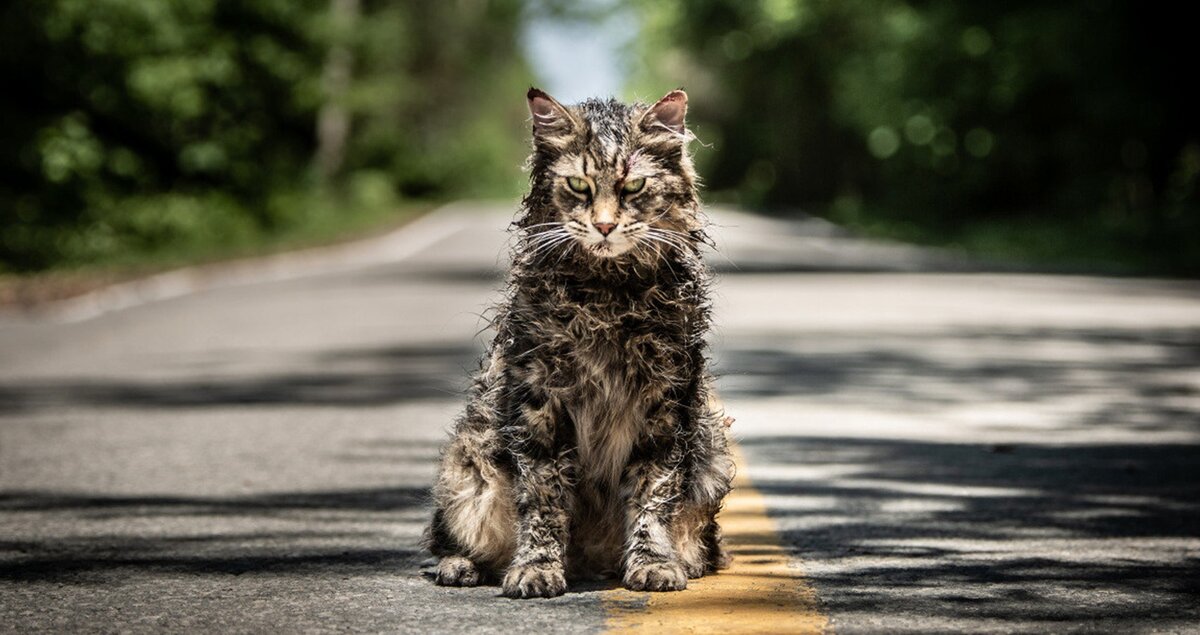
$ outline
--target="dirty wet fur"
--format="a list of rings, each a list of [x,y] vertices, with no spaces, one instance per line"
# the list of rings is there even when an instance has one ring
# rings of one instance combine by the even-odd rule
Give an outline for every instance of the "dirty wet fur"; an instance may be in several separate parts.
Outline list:
[[[474,379],[467,404],[443,453],[434,491],[434,512],[425,543],[440,560],[434,578],[439,585],[470,586],[499,580],[504,595],[523,598],[560,596],[571,580],[618,577],[628,589],[652,591],[682,590],[688,581],[728,565],[716,516],[731,485],[734,467],[727,444],[724,415],[712,391],[704,341],[710,320],[709,275],[699,250],[708,240],[687,145],[691,135],[684,124],[686,94],[675,90],[651,106],[598,99],[567,107],[535,88],[527,93],[533,124],[531,189],[514,224],[516,238],[506,296],[494,310],[494,337]]]

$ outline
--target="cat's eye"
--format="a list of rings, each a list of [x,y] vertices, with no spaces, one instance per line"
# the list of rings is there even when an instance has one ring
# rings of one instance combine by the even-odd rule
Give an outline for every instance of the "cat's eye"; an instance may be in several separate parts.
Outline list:
[[[567,177],[567,183],[571,190],[580,193],[590,193],[590,185],[585,179],[578,177]]]
[[[645,184],[645,178],[637,178],[625,181],[622,187],[622,191],[625,193],[630,194],[636,193],[642,190]]]

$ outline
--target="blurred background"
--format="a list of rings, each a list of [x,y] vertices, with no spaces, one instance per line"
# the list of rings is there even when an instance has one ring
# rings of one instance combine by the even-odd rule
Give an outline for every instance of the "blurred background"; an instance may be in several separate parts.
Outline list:
[[[823,217],[867,235],[959,249],[980,257],[1051,269],[1191,277],[1200,274],[1200,105],[1187,84],[1192,24],[1179,9],[1121,0],[1018,1],[602,0],[559,2],[548,0],[9,0],[0,10],[0,72],[5,84],[0,116],[0,275],[157,268],[325,242],[382,230],[440,202],[466,198],[516,199],[523,187],[527,129],[524,89],[534,83],[570,102],[596,94],[650,100],[679,85],[688,89],[707,199],[773,215]]]

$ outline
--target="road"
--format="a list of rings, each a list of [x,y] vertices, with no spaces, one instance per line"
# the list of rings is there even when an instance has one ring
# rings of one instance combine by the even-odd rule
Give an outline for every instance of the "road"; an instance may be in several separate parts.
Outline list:
[[[463,203],[438,211],[355,256],[324,255],[280,272],[101,294],[42,315],[0,315],[0,631],[157,632],[209,631],[594,632],[616,624],[653,624],[654,599],[598,585],[580,587],[555,600],[522,602],[498,598],[497,588],[449,589],[433,586],[419,541],[436,454],[482,342],[480,313],[498,293],[510,207]],[[749,481],[761,501],[791,577],[782,580],[815,593],[818,622],[839,633],[954,632],[1200,632],[1200,283],[976,272],[952,256],[852,239],[818,222],[767,221],[719,209],[714,354]]]

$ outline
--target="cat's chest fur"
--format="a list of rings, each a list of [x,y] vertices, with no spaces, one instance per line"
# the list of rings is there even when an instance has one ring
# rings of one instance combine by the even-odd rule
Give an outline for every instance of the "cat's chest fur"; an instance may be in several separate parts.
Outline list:
[[[645,410],[636,395],[639,387],[614,368],[607,366],[607,361],[592,360],[586,358],[576,361],[580,381],[575,392],[566,399],[565,405],[574,429],[577,447],[579,473],[583,480],[599,482],[611,487],[616,486],[634,446],[645,431]]]
[[[545,298],[541,336],[558,345],[547,347],[555,357],[552,363],[556,392],[574,428],[580,479],[615,488],[635,446],[648,432],[648,411],[662,399],[681,372],[686,323],[680,306],[663,302],[662,289],[591,292],[577,289],[561,289]]]

